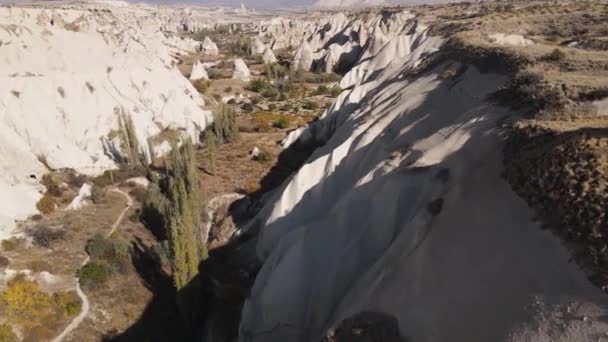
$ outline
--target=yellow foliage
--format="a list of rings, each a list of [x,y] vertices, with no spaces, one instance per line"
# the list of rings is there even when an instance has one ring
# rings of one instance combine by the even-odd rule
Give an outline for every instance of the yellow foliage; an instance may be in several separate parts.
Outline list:
[[[292,116],[281,113],[268,111],[261,111],[253,114],[252,115],[253,120],[256,127],[260,132],[265,132],[270,131],[273,127],[277,127],[284,128],[291,126],[296,119]]]
[[[79,298],[75,292],[63,292],[54,294],[53,299],[55,305],[60,311],[68,316],[74,316],[80,312],[81,308],[81,303]]]
[[[29,321],[38,320],[48,314],[51,308],[51,299],[50,295],[40,290],[39,286],[36,282],[25,279],[22,277],[17,277],[9,282],[7,287],[2,294],[1,298],[5,305],[8,315],[22,323]]]
[[[11,326],[6,324],[0,324],[0,342],[16,342],[18,341],[17,337],[13,331]]]

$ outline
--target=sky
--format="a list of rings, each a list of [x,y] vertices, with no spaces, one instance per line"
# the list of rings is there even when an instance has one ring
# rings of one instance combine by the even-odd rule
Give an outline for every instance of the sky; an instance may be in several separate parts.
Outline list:
[[[189,3],[205,5],[222,5],[236,7],[240,7],[241,2],[244,3],[247,8],[282,8],[306,6],[307,7],[312,5],[318,0],[128,0],[126,1],[136,2],[167,3]],[[392,4],[417,4],[421,3],[446,2],[450,0],[386,0],[387,3]]]

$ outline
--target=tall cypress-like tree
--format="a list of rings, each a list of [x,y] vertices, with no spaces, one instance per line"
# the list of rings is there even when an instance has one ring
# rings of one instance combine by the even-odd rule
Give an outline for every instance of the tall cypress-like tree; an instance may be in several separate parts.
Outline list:
[[[169,157],[170,169],[167,195],[168,203],[166,212],[167,216],[168,234],[172,255],[173,276],[175,285],[178,290],[186,286],[197,274],[199,263],[207,257],[207,250],[202,238],[200,217],[202,209],[202,197],[196,172],[193,145],[189,138],[179,148],[175,142]]]
[[[129,166],[133,167],[141,163],[141,158],[139,150],[139,144],[135,130],[134,124],[131,116],[121,111],[119,115],[119,122],[120,138],[122,142],[124,148],[127,155],[127,162]]]

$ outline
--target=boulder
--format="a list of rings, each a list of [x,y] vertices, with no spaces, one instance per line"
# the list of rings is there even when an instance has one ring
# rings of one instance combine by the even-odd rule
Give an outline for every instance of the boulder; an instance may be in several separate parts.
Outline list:
[[[247,66],[244,61],[240,58],[236,59],[235,58],[234,65],[233,75],[232,78],[234,79],[238,79],[247,82],[249,82],[251,75],[249,70]]]
[[[259,55],[265,53],[266,47],[264,43],[258,38],[260,37],[255,36],[252,41],[250,49],[250,54],[254,56]]]
[[[267,47],[264,52],[262,58],[263,62],[267,64],[271,64],[279,62],[278,61],[275,55],[271,49]]]
[[[208,74],[203,64],[198,61],[192,66],[192,70],[190,76],[190,80],[194,81],[203,79],[204,80],[208,80],[209,78]]]
[[[205,38],[202,45],[202,53],[206,55],[217,55],[219,54],[219,50],[217,46],[209,37],[205,37]]]
[[[291,66],[292,69],[302,69],[308,71],[310,70],[314,60],[314,54],[312,49],[306,40],[303,40],[300,45],[296,50],[293,62]]]

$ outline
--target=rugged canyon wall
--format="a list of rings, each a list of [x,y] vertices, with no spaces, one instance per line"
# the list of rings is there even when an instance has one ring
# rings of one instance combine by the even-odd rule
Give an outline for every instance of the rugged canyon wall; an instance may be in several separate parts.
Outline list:
[[[243,230],[243,234],[257,234],[257,254],[263,264],[242,313],[240,341],[318,341],[351,317],[385,317],[396,326],[370,328],[379,336],[388,336],[386,341],[580,341],[601,339],[608,326],[601,317],[607,312],[608,303],[571,260],[568,252],[550,232],[541,230],[532,210],[516,195],[501,175],[504,134],[499,123],[515,114],[489,100],[489,96],[504,85],[509,78],[448,58],[441,58],[443,38],[432,36],[424,25],[418,24],[408,12],[389,15],[366,16],[366,25],[356,25],[361,18],[339,15],[322,22],[289,25],[279,21],[262,29],[277,41],[293,41],[303,26],[311,29],[300,34],[316,55],[327,53],[331,41],[358,31],[344,41],[362,48],[353,68],[340,81],[345,90],[319,122],[291,134],[283,144],[314,143],[320,146],[301,168],[268,201],[256,218]],[[278,27],[286,29],[281,38]]]
[[[117,133],[120,115],[131,116],[143,155],[149,154],[148,139],[168,128],[177,129],[196,139],[199,133],[211,121],[211,113],[202,110],[203,100],[190,83],[182,76],[174,65],[175,54],[196,50],[198,43],[163,33],[170,20],[163,20],[162,16],[135,8],[121,7],[80,9],[0,7],[0,14],[0,153],[0,236],[9,232],[16,219],[23,219],[37,212],[35,205],[44,189],[39,183],[42,175],[50,169],[70,168],[84,174],[97,174],[116,166],[116,155],[121,150]]]

